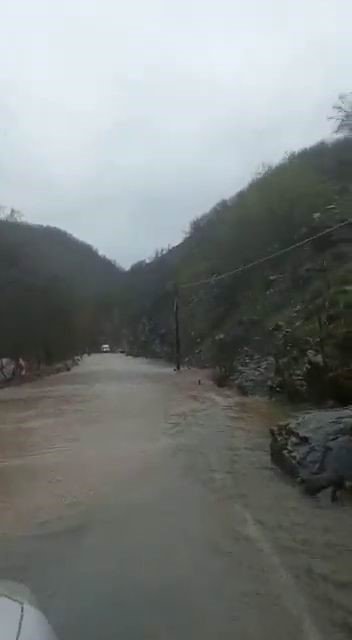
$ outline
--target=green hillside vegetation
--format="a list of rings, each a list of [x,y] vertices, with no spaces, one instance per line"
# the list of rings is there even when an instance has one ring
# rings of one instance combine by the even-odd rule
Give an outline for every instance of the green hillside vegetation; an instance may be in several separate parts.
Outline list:
[[[121,271],[108,260],[100,255],[90,246],[55,228],[25,224],[10,215],[10,219],[0,221],[0,280],[1,302],[0,327],[0,357],[20,357],[48,364],[74,355],[96,344],[100,337],[110,333],[114,318],[116,289],[121,279]]]
[[[216,277],[299,242],[350,219],[352,210],[352,96],[347,94],[340,97],[334,112],[340,137],[288,155],[276,166],[267,166],[257,174],[247,187],[193,221],[184,240],[172,249],[157,252],[153,259],[139,262],[127,271],[123,271],[86,244],[55,228],[25,224],[15,209],[5,215],[0,207],[0,238],[0,355],[49,362],[53,362],[98,345],[105,340],[122,347],[132,354],[173,360],[175,355],[174,294],[179,290],[182,359],[184,364],[213,367],[218,384],[224,384],[232,377],[244,391],[269,390],[286,392],[290,397],[299,399],[332,397],[342,402],[352,401],[352,265],[351,260],[352,226],[348,224],[301,247],[242,273],[220,279]]]
[[[346,352],[338,352],[334,334],[344,340],[351,327],[350,315],[352,275],[351,252],[352,228],[348,226],[333,234],[240,275],[189,288],[182,288],[182,284],[211,278],[284,248],[349,218],[352,210],[352,140],[346,136],[331,143],[322,142],[310,148],[289,155],[275,167],[268,167],[252,180],[248,186],[233,197],[218,204],[210,212],[193,221],[186,239],[179,245],[148,262],[135,265],[125,276],[124,287],[125,341],[131,353],[173,358],[174,348],[173,303],[173,284],[180,284],[181,328],[183,358],[185,362],[221,367],[233,374],[246,346],[255,354],[271,355],[276,362],[285,361],[293,352],[299,369],[308,350],[323,358],[329,374],[341,365],[340,359]],[[292,370],[292,363],[285,362],[286,371]],[[305,380],[297,385],[304,388]]]

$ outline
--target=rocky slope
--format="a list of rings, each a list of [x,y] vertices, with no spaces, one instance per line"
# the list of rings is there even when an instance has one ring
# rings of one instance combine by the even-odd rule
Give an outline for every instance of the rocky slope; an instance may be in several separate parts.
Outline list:
[[[137,264],[125,275],[123,341],[130,353],[172,359],[174,352],[173,284],[180,285],[180,320],[183,363],[215,367],[217,380],[222,383],[231,377],[245,393],[285,393],[290,399],[320,402],[329,399],[344,404],[352,401],[352,264],[351,259],[352,225],[348,225],[251,270],[217,281],[216,276],[301,241],[349,219],[352,209],[352,140],[343,139],[331,144],[322,143],[287,158],[276,167],[268,169],[234,197],[222,202],[192,224],[189,234],[181,244],[169,251],[159,253],[151,262]],[[208,283],[186,288],[181,284],[210,278]]]
[[[269,311],[257,331],[249,330],[248,344],[240,348],[234,365],[235,377],[241,387],[249,391],[263,390],[266,385],[270,394],[285,392],[291,400],[311,400],[318,403],[330,397],[343,405],[352,400],[352,375],[351,364],[352,342],[352,324],[351,320],[352,298],[351,259],[352,225],[348,225],[298,251],[295,256],[290,256],[281,272],[269,277],[267,295]],[[330,210],[324,219],[332,226],[339,218],[337,210]],[[322,224],[311,224],[308,231],[313,235],[321,228]]]

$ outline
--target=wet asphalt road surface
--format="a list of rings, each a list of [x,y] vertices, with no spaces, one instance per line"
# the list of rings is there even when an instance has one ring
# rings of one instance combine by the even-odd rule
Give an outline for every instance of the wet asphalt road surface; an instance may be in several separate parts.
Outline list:
[[[267,402],[218,392],[204,377],[199,386],[197,372],[174,373],[169,366],[112,354],[89,357],[71,372],[0,392],[0,577],[23,582],[32,589],[61,640],[136,640],[142,639],[189,640],[232,639],[291,640],[348,639],[352,634],[352,504],[331,505],[324,495],[315,500],[307,498],[271,468],[268,453],[267,426],[278,417],[274,406]]]

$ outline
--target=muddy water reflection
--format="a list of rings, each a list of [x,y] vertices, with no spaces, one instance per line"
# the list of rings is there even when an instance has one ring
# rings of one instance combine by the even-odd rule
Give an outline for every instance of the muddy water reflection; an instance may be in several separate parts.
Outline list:
[[[286,481],[268,462],[266,434],[263,433],[257,421],[253,419],[253,408],[249,399],[240,403],[229,413],[238,426],[233,434],[232,445],[232,467],[237,499],[241,499],[241,504],[253,515],[267,538],[275,548],[299,586],[308,598],[315,618],[326,621],[335,637],[352,637],[352,500],[347,494],[339,504],[331,504],[328,491],[315,499],[303,495],[290,481]]]
[[[340,504],[331,504],[328,493],[312,498],[303,495],[295,485],[271,465],[269,457],[267,427],[280,417],[269,402],[251,398],[228,398],[224,397],[217,399],[224,409],[221,418],[216,410],[209,407],[207,411],[196,411],[186,417],[182,429],[176,416],[174,422],[183,454],[187,453],[190,472],[202,476],[205,483],[221,497],[225,495],[233,502],[234,510],[243,522],[243,528],[268,559],[268,570],[280,577],[284,576],[282,587],[295,608],[302,608],[302,595],[305,601],[303,608],[318,625],[320,637],[341,638],[352,638],[352,500],[347,495]],[[308,637],[316,637],[316,630],[307,630]]]
[[[192,371],[177,376],[165,366],[115,356],[90,358],[75,371],[0,393],[0,526],[1,532],[0,575],[25,582],[35,591],[47,615],[63,639],[110,640],[115,637],[205,640],[239,638],[243,640],[350,639],[352,630],[351,545],[352,508],[348,505],[331,505],[324,495],[313,501],[303,496],[271,468],[268,453],[267,425],[278,418],[272,404],[218,392],[204,380],[200,386]]]
[[[77,478],[82,475],[78,471],[80,456],[74,461],[74,452],[80,441],[78,414],[80,396],[73,388],[68,396],[66,387],[62,385],[62,378],[59,376],[50,380],[2,391],[0,397],[0,486],[1,532],[6,533],[27,533],[53,519],[58,519],[67,511],[72,511],[72,507],[78,507],[80,500],[76,493]],[[72,404],[77,404],[77,410],[73,409]]]

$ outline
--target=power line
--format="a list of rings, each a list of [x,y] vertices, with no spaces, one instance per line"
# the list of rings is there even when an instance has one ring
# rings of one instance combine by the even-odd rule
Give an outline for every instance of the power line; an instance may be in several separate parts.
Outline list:
[[[197,281],[181,284],[180,289],[188,288],[210,283],[213,283],[226,278],[248,270],[254,267],[264,263],[277,257],[285,254],[295,249],[310,243],[311,242],[351,223],[352,219],[349,219],[345,221],[298,242],[274,253],[256,260],[247,264],[241,266],[231,271],[219,275],[215,275],[211,277]]]

